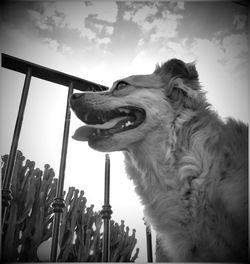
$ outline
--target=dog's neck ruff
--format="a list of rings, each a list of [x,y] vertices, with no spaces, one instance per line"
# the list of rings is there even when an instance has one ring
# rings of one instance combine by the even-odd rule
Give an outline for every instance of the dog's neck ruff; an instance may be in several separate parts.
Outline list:
[[[160,137],[146,137],[145,142],[137,144],[127,152],[125,152],[125,156],[127,173],[134,182],[136,187],[136,191],[146,206],[146,211],[154,210],[150,207],[154,204],[162,203],[160,199],[173,199],[170,197],[175,197],[176,201],[184,201],[183,204],[189,208],[191,218],[192,211],[191,207],[196,205],[194,201],[189,201],[189,196],[190,192],[197,190],[202,186],[205,178],[212,166],[212,154],[204,148],[208,137],[217,142],[218,138],[210,127],[218,125],[221,121],[216,119],[217,124],[210,124],[208,120],[210,114],[208,110],[207,117],[203,117],[202,123],[198,114],[191,111],[185,111],[177,116],[171,125],[167,128],[168,134],[161,134]],[[180,222],[192,221],[185,216]],[[197,126],[201,128],[200,133],[195,133]],[[156,230],[165,228],[155,225]],[[153,213],[148,212],[149,219]],[[192,125],[193,129],[190,129],[190,122]],[[152,219],[152,223],[158,222]],[[171,208],[169,212],[171,215]],[[205,133],[206,137],[203,136]]]
[[[163,133],[155,134],[150,135],[152,136],[146,136],[144,140],[138,143],[134,144],[125,155],[127,162],[131,164],[134,168],[140,172],[142,179],[141,179],[144,184],[144,188],[158,182],[162,188],[177,188],[178,183],[178,179],[176,176],[177,172],[175,168],[175,164],[177,156],[176,150],[178,142],[178,132],[182,129],[184,124],[192,119],[196,114],[195,112],[187,110],[177,116],[174,121],[166,126]],[[139,179],[133,179],[133,175],[130,177],[137,182]],[[166,135],[165,131],[169,131]]]
[[[205,121],[201,124],[199,115],[191,111],[185,111],[177,116],[171,125],[167,128],[168,134],[161,134],[160,137],[146,137],[146,141],[137,144],[127,152],[125,152],[126,169],[129,176],[134,182],[136,191],[141,198],[142,203],[145,205],[144,212],[149,221],[158,234],[163,234],[167,231],[171,235],[171,226],[177,226],[180,231],[195,220],[196,208],[199,198],[197,200],[189,199],[191,193],[196,192],[198,193],[210,168],[212,161],[209,151],[204,151],[204,146],[207,138],[202,137],[204,131],[199,134],[195,133],[195,127],[205,125],[202,129],[207,131],[207,136],[215,137],[209,128],[211,124],[205,122],[210,119],[205,117]],[[194,130],[187,130],[191,122]]]

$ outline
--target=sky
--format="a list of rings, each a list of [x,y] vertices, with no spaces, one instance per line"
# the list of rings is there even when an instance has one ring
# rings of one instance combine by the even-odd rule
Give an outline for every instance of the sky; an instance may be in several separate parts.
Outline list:
[[[247,7],[229,1],[195,2],[185,1],[170,2],[164,1],[108,1],[7,1],[1,4],[0,45],[1,52],[110,87],[115,80],[134,74],[149,74],[153,72],[156,65],[175,57],[189,63],[195,61],[201,84],[213,109],[224,119],[230,116],[248,123],[249,89],[249,11]],[[36,166],[42,169],[47,162],[54,168],[57,176],[59,171],[61,146],[64,122],[67,91],[67,87],[32,78],[31,85],[18,147],[23,153],[25,157],[36,161]],[[103,204],[104,165],[105,155],[90,149],[86,143],[74,141],[70,136],[69,141],[65,181],[65,189],[72,185],[84,191],[89,205],[94,204],[96,210],[100,210]],[[128,226],[137,230],[138,245],[141,251],[138,262],[146,262],[145,239],[145,227],[142,220],[143,210],[139,199],[135,193],[133,184],[128,180],[124,169],[122,152],[111,153],[111,205],[114,212],[112,218],[118,222],[123,219]],[[1,68],[0,91],[0,155],[9,153],[17,113],[24,79],[22,74]],[[71,118],[70,135],[82,124],[72,113]]]

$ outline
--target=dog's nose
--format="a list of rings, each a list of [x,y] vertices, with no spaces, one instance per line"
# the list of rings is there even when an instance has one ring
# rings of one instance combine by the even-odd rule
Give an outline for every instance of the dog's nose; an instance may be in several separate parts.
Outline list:
[[[84,93],[76,93],[72,94],[72,95],[70,99],[71,101],[75,101],[82,97]]]

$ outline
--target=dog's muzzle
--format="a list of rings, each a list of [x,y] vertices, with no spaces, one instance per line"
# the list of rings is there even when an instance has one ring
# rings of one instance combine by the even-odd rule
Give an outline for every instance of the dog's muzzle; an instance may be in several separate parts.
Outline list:
[[[121,133],[135,128],[142,124],[145,119],[146,114],[144,109],[136,106],[126,105],[119,107],[111,109],[109,105],[107,109],[102,109],[98,106],[94,107],[95,104],[90,104],[90,99],[86,100],[89,93],[76,93],[71,96],[70,101],[71,107],[79,119],[87,125],[78,128],[75,132],[73,138],[77,140],[83,141],[87,141],[91,139],[95,140],[104,139],[111,136],[115,134]],[[105,96],[99,93],[95,94],[91,92],[91,97],[100,96]],[[105,97],[102,99],[105,100]]]

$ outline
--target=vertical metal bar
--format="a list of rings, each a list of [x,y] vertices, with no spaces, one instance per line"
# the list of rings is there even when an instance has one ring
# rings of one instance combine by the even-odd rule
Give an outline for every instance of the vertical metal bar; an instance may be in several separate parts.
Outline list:
[[[145,218],[143,219],[146,226],[146,236],[147,252],[147,262],[153,262],[152,244],[152,237],[150,225],[146,222]]]
[[[19,139],[23,120],[25,108],[27,100],[32,74],[32,69],[28,67],[25,79],[22,93],[19,108],[15,126],[10,152],[7,163],[4,177],[2,193],[2,203],[3,207],[2,216],[2,227],[3,225],[5,220],[7,208],[8,208],[11,202],[12,198],[12,194],[10,188],[11,183],[12,179],[16,155]]]
[[[109,205],[110,199],[109,201],[110,193],[110,159],[108,154],[106,154],[105,157],[105,175],[104,194],[104,203],[102,211],[101,210],[102,217],[104,221],[104,227],[102,245],[102,262],[109,262],[110,260],[110,220],[112,212],[110,204]]]
[[[61,214],[62,213],[65,206],[63,196],[63,191],[65,174],[66,162],[68,143],[69,132],[70,124],[70,115],[71,117],[69,99],[73,92],[73,82],[71,82],[69,86],[68,91],[66,110],[63,139],[62,145],[60,166],[58,182],[56,194],[56,197],[52,205],[54,214],[54,216],[52,234],[52,242],[50,260],[52,262],[56,262],[57,260],[57,252],[59,237],[59,233]]]
[[[146,229],[147,245],[147,256],[148,262],[153,262],[152,249],[152,239],[151,230],[150,226],[147,226]]]

